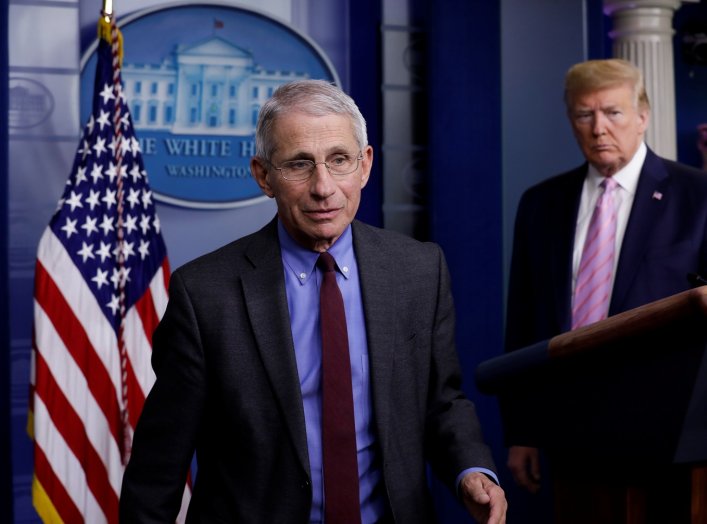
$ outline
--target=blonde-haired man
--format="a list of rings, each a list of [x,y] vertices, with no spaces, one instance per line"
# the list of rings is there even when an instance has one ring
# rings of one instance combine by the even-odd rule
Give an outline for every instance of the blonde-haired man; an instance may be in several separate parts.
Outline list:
[[[525,192],[519,203],[515,227],[507,312],[506,347],[509,351],[524,347],[585,324],[682,291],[690,287],[687,274],[707,274],[707,177],[696,169],[659,157],[643,141],[650,118],[650,105],[640,70],[623,59],[583,61],[571,67],[565,77],[565,103],[570,124],[586,162],[577,168],[539,183]],[[594,269],[603,274],[607,283],[604,302],[591,305],[591,311],[579,319],[583,305],[589,301],[581,292],[586,289],[580,273],[586,265],[582,258],[594,235],[591,223],[595,208],[605,192],[605,187],[610,187],[606,202],[611,206],[610,241],[603,243],[612,248],[604,267]],[[513,445],[509,449],[508,465],[517,483],[531,492],[537,492],[541,486],[538,449]],[[510,438],[509,444],[522,444]]]

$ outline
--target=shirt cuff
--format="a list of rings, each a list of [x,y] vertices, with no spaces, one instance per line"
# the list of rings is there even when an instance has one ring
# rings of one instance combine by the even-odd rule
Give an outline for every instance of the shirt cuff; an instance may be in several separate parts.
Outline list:
[[[459,490],[462,478],[466,475],[470,473],[479,472],[484,474],[493,480],[496,484],[500,485],[497,475],[492,471],[488,469],[479,467],[473,467],[464,470],[457,476],[456,481],[457,492],[457,496],[459,496]]]

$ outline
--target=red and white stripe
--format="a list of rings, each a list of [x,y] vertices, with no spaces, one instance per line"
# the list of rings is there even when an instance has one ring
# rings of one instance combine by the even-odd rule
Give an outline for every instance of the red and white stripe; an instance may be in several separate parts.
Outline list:
[[[32,421],[35,451],[35,479],[33,485],[33,498],[38,511],[45,522],[84,522],[93,524],[118,523],[118,501],[124,468],[120,453],[122,396],[120,355],[116,333],[73,261],[51,229],[47,227],[39,245],[36,267],[33,368],[32,377]],[[151,365],[151,335],[166,307],[169,267],[166,257],[143,296],[127,311],[124,332],[128,361],[127,379],[130,409],[130,425],[133,430],[145,399],[154,381]],[[188,503],[190,491],[186,489],[184,509]]]

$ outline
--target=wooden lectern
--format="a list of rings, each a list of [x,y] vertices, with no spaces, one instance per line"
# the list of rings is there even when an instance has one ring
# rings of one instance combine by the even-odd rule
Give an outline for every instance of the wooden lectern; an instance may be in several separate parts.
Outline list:
[[[476,370],[477,385],[483,393],[498,395],[506,439],[509,444],[538,447],[547,451],[553,473],[558,521],[576,524],[583,522],[642,524],[660,521],[672,524],[707,524],[707,350],[707,286],[702,286],[643,306],[537,344],[483,362]],[[670,481],[670,487],[678,494],[672,498],[654,495],[647,487],[662,482],[665,471],[687,481]],[[587,489],[595,491],[579,505],[574,495],[587,495]],[[664,504],[668,520],[656,518]],[[578,482],[577,478],[586,474],[590,484]],[[600,501],[592,508],[584,507],[592,501]]]

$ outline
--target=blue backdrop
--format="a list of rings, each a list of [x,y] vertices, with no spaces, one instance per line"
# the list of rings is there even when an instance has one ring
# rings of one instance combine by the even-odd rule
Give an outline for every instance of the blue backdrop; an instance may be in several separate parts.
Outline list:
[[[533,1],[534,17],[550,21],[547,26],[526,26],[523,39],[510,31],[508,20],[521,20],[528,0],[409,0],[410,21],[424,37],[424,97],[426,120],[418,131],[426,140],[427,183],[425,236],[443,245],[452,275],[458,318],[458,349],[466,378],[465,389],[476,403],[487,440],[491,444],[504,487],[515,504],[509,516],[510,524],[528,524],[545,521],[525,514],[523,502],[506,471],[499,416],[495,399],[479,395],[472,382],[476,364],[501,352],[503,337],[505,262],[509,256],[507,242],[515,209],[515,197],[535,179],[571,167],[578,153],[573,144],[564,142],[548,171],[532,172],[543,159],[529,156],[529,162],[515,146],[520,140],[541,141],[546,137],[569,136],[569,129],[558,111],[562,103],[556,94],[561,88],[534,91],[549,74],[559,78],[573,55],[577,60],[610,56],[611,50],[607,34],[611,24],[601,12],[601,0],[566,0],[558,20],[556,0]],[[12,367],[10,331],[10,309],[31,307],[31,291],[10,301],[9,237],[23,230],[10,230],[8,181],[23,174],[8,172],[9,142],[7,120],[0,118],[0,379],[0,522],[33,523],[27,495],[32,462],[20,407],[26,404],[26,388],[10,386],[27,382],[24,365]],[[310,10],[312,38],[325,45],[341,68],[342,83],[358,103],[369,124],[369,140],[378,153],[382,142],[381,10],[392,3],[384,0],[328,1],[322,11]],[[679,160],[697,165],[695,125],[707,119],[707,66],[687,63],[681,53],[677,32],[675,56]],[[365,190],[359,218],[379,226],[383,221],[383,177],[381,173],[381,155],[377,153],[373,179]],[[9,0],[0,0],[0,115],[8,112],[9,30]],[[550,119],[512,122],[522,130],[515,137],[507,126],[503,113],[515,104],[549,108]],[[433,488],[442,523],[471,522],[450,495],[435,484]],[[674,22],[678,31],[686,21],[706,17],[707,6],[703,3],[681,7]],[[532,55],[533,50],[565,45],[565,31],[585,37],[576,51]],[[84,48],[97,14],[96,2],[80,1],[81,17],[92,21],[81,25],[81,41]],[[322,22],[340,15],[345,12],[345,28],[332,29]],[[39,202],[29,211],[48,218],[52,209]],[[332,44],[338,33],[347,34],[345,45]],[[60,187],[69,172],[52,174]],[[228,221],[226,214],[212,213],[209,220]],[[503,54],[524,49],[531,57],[530,65],[526,54]],[[19,370],[23,377],[11,377],[10,369]],[[13,0],[12,6],[31,4],[22,0]],[[520,84],[509,85],[509,77]]]

